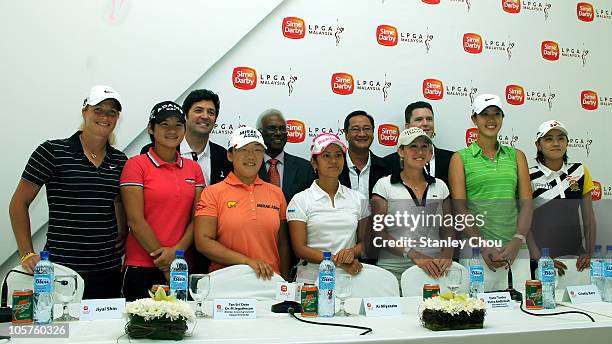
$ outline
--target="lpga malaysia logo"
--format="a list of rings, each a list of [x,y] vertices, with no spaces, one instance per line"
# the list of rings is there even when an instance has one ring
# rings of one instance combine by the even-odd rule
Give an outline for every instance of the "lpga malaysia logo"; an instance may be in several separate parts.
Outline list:
[[[599,106],[606,107],[612,107],[612,96],[598,96],[597,92],[590,90],[585,90],[581,92],[580,100],[582,108],[586,110],[595,110],[599,108]]]
[[[536,90],[529,90],[525,91],[523,87],[519,85],[507,85],[506,88],[505,96],[507,103],[511,105],[518,106],[523,105],[527,101],[533,102],[546,103],[550,112],[552,109],[553,101],[556,96],[556,94],[550,91],[550,85],[548,91]]]
[[[543,41],[541,44],[541,50],[542,58],[546,60],[553,61],[559,60],[560,56],[567,58],[573,58],[581,61],[583,68],[586,64],[587,60],[586,58],[589,53],[589,50],[585,48],[569,47],[571,48],[566,47],[560,48],[559,44],[553,41]]]
[[[612,10],[606,10],[602,9],[596,10],[593,5],[585,2],[581,2],[577,4],[576,11],[578,19],[584,22],[592,22],[595,18],[611,20],[612,18]]]
[[[336,46],[340,45],[341,35],[344,31],[344,27],[340,26],[337,19],[336,25],[307,24],[302,18],[296,17],[285,17],[282,22],[282,33],[284,37],[291,39],[304,39],[307,31],[309,35],[320,37],[331,38],[335,39]]]
[[[503,10],[508,13],[513,14],[517,14],[521,12],[521,9],[527,12],[538,13],[544,13],[544,19],[547,20],[550,14],[550,10],[552,6],[549,2],[535,1],[522,1],[522,7],[521,4],[521,0],[501,0]]]
[[[387,80],[386,73],[383,80],[365,79],[355,79],[350,73],[339,72],[341,73],[334,73],[331,78],[331,88],[333,93],[341,95],[349,95],[354,93],[355,89],[364,92],[381,92],[383,97],[383,101],[386,101],[389,95],[389,89],[391,86],[391,82]]]
[[[519,140],[519,136],[514,133],[513,129],[512,127],[510,135],[501,133],[498,136],[498,140],[501,144],[509,146],[514,147]],[[468,128],[465,135],[466,141],[466,146],[469,146],[478,139],[478,128]]]
[[[258,75],[255,69],[248,67],[237,67],[233,69],[232,78],[233,86],[238,89],[245,90],[251,90],[258,86],[256,85],[274,86],[287,87],[288,96],[291,96],[294,90],[294,83],[298,80],[298,76],[294,75],[290,67],[288,74],[274,73],[262,73]]]
[[[472,54],[480,54],[484,51],[501,53],[505,53],[509,62],[512,57],[512,50],[515,46],[515,43],[509,39],[507,40],[487,39],[483,39],[482,36],[476,33],[465,33],[463,36],[463,48],[465,52]]]
[[[431,43],[434,38],[433,34],[429,33],[429,28],[427,28],[426,32],[409,32],[399,31],[396,27],[389,25],[379,25],[376,30],[376,39],[378,43],[383,46],[396,46],[398,43],[414,45],[424,45],[427,54],[431,47]]]
[[[470,105],[473,105],[474,97],[478,90],[475,86],[474,87],[471,80],[469,85],[461,83],[454,83],[450,85],[445,86],[443,82],[439,80],[435,79],[424,79],[422,87],[423,95],[426,99],[433,100],[441,100],[444,96],[446,94],[450,96],[464,97],[470,99]]]
[[[331,127],[308,127],[308,137],[311,138],[315,137],[318,135],[325,133],[330,134],[334,134],[340,137],[340,136],[344,135],[344,129],[342,129],[341,124],[339,118],[337,121],[337,125],[335,129]]]
[[[568,148],[577,150],[578,149],[584,149],[584,152],[585,150],[587,158],[590,154],[591,148],[592,143],[593,145],[593,140],[590,136],[589,132],[587,132],[585,137],[581,137],[573,136],[569,137],[568,142]]]

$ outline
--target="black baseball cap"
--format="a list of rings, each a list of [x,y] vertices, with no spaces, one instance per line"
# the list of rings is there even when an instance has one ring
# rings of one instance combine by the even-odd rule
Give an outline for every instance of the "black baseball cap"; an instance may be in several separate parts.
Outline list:
[[[149,119],[149,123],[153,123],[158,124],[162,122],[166,119],[173,116],[177,118],[180,121],[184,123],[186,122],[185,116],[181,106],[174,102],[170,101],[164,101],[159,103],[154,106],[150,113]]]

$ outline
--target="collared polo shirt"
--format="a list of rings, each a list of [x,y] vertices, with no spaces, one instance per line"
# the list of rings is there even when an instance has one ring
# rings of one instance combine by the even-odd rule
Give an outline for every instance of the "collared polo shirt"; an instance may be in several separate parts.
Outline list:
[[[120,181],[121,187],[136,186],[143,188],[144,211],[144,217],[154,233],[161,246],[165,247],[174,246],[183,236],[187,226],[191,221],[196,189],[205,187],[203,175],[200,166],[194,161],[182,158],[177,151],[177,161],[173,163],[165,162],[155,154],[154,148],[150,148],[148,152],[131,158],[126,163]],[[156,267],[153,260],[145,249],[139,243],[131,230],[126,241],[126,266]]]
[[[532,232],[536,243],[541,248],[546,247],[550,249],[550,257],[556,257],[570,255],[580,255],[584,253],[582,224],[580,220],[580,211],[583,196],[593,190],[592,179],[586,167],[580,163],[565,163],[559,171],[553,171],[541,163],[537,165],[530,168],[530,175],[534,205]]]
[[[38,146],[31,156],[22,175],[22,179],[39,186],[46,186],[46,194],[49,210],[49,219],[46,248],[50,253],[50,259],[54,262],[64,265],[80,273],[117,269],[121,266],[121,253],[114,247],[118,233],[114,202],[119,193],[119,177],[127,159],[123,153],[107,144],[105,157],[99,168],[92,164],[84,153],[80,139],[81,130],[68,138],[47,141]]]
[[[211,160],[210,145],[210,141],[207,141],[206,145],[201,153],[199,154],[193,151],[189,145],[185,137],[179,146],[181,157],[196,161],[200,166],[202,170],[204,177],[206,185],[210,185],[211,177]]]
[[[464,165],[466,192],[468,203],[468,208],[473,215],[483,215],[484,225],[479,228],[486,240],[501,240],[505,243],[511,240],[516,232],[516,228],[518,211],[516,201],[518,197],[518,169],[516,159],[516,150],[511,147],[499,144],[496,154],[492,160],[485,156],[477,143],[473,142],[470,146],[458,151]]]
[[[347,159],[346,158],[347,167],[349,172],[349,176],[351,184],[351,189],[357,191],[361,193],[367,197],[369,194],[369,179],[371,171],[371,155],[372,154],[368,153],[368,161],[362,170],[358,172],[354,164],[351,159],[349,154],[346,155]]]
[[[216,240],[225,247],[242,254],[250,258],[262,260],[270,264],[275,272],[280,274],[280,258],[278,250],[278,234],[281,221],[285,220],[286,202],[280,187],[265,182],[257,176],[254,182],[249,185],[244,184],[232,171],[223,181],[210,186],[203,190],[201,197],[196,209],[195,216],[211,216],[217,218],[217,233]],[[209,270],[215,271],[225,266],[212,261]]]

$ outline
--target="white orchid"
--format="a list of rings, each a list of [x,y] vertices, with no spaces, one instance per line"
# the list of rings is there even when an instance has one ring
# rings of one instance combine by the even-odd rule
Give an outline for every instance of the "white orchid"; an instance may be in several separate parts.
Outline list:
[[[191,320],[195,319],[194,311],[191,308],[187,302],[181,301],[166,301],[168,300],[157,301],[152,298],[146,298],[127,303],[125,309],[125,313],[134,315],[138,315],[142,317],[147,321],[152,319],[163,318],[169,318],[174,321],[182,318],[186,320]]]

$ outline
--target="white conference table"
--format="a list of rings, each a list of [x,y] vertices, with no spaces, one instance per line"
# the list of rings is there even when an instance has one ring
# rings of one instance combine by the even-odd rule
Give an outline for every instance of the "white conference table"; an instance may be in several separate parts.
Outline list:
[[[572,344],[583,342],[587,336],[591,343],[608,343],[612,337],[612,316],[600,315],[612,313],[612,304],[582,305],[585,310],[591,307],[597,310],[599,314],[591,314],[596,321],[592,322],[584,315],[572,314],[544,317],[531,316],[521,312],[517,304],[514,310],[487,312],[483,329],[435,332],[422,327],[419,320],[418,306],[421,300],[417,297],[402,298],[402,315],[390,317],[372,317],[356,316],[348,318],[307,318],[317,321],[349,324],[374,328],[373,332],[363,336],[359,336],[360,330],[356,329],[313,325],[299,322],[286,314],[275,314],[270,312],[271,301],[258,301],[257,320],[214,320],[210,318],[198,319],[195,324],[191,324],[184,342],[193,343],[391,343],[430,343],[468,344],[539,343]],[[124,334],[125,320],[103,320],[99,321],[78,321],[70,324],[70,337],[63,339],[51,339],[13,338],[12,343],[129,343],[130,341]],[[360,299],[349,299],[346,308],[354,314],[358,311]],[[210,314],[213,304],[208,301],[205,305],[206,312]],[[146,343],[156,342],[149,340],[132,340],[130,342]],[[554,311],[573,310],[564,306],[559,306]],[[538,313],[546,313],[547,309]]]

